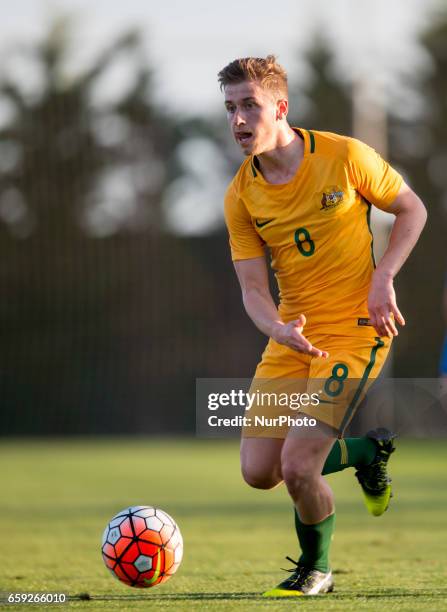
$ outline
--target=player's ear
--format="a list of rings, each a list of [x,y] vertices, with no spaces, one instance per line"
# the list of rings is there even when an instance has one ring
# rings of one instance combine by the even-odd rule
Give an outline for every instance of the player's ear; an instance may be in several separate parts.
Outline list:
[[[276,117],[280,120],[285,118],[287,117],[288,109],[288,100],[283,98],[279,98],[276,103],[277,109]]]

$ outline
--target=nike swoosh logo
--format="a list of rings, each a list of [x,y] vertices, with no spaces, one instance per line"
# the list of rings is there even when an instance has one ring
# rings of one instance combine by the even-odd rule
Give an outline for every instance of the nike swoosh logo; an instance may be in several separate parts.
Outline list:
[[[275,219],[272,219],[274,218],[267,220],[263,222],[259,222],[257,219],[255,223],[258,228],[262,228],[263,227]]]

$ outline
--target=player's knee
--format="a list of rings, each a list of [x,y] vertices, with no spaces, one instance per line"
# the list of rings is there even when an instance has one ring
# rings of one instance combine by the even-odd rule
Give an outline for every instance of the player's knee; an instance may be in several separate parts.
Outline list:
[[[319,476],[315,472],[313,465],[305,461],[300,462],[292,461],[285,461],[282,466],[282,472],[285,483],[290,494],[296,499],[306,494],[306,492],[313,486],[315,479]]]
[[[262,472],[262,471],[247,467],[242,465],[241,471],[245,482],[250,486],[254,488],[267,490],[273,488],[279,484],[280,480],[273,474],[269,472]]]

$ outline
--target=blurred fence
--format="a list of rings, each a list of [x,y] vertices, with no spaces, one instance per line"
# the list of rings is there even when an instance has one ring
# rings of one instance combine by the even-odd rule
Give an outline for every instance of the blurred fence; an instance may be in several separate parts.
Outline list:
[[[194,430],[195,377],[251,377],[265,342],[244,313],[237,283],[229,256],[226,233],[222,232],[205,238],[187,239],[163,235],[120,235],[106,239],[72,238],[54,251],[37,236],[24,241],[9,239],[3,243],[0,271],[1,300],[0,304],[1,348],[0,352],[1,434],[171,433]],[[394,370],[409,376],[427,376],[436,371],[442,325],[437,317],[421,325],[411,274],[406,285],[401,286],[401,306],[409,325],[395,344]],[[438,326],[438,333],[426,334],[432,325]]]
[[[127,235],[101,240],[79,238],[54,251],[36,237],[23,242],[8,240],[8,256],[1,261],[0,274],[2,297],[0,304],[1,339],[0,376],[2,413],[1,434],[150,433],[188,431],[194,428],[195,377],[250,375],[265,342],[243,312],[237,284],[229,258],[226,234],[220,234],[201,239],[182,239],[166,236]]]

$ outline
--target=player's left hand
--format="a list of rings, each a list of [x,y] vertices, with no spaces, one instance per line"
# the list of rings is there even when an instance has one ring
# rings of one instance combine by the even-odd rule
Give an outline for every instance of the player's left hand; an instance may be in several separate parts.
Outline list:
[[[395,322],[405,326],[405,321],[397,306],[395,293],[392,278],[383,276],[376,270],[373,275],[368,298],[368,303],[369,317],[372,324],[380,336],[386,336],[391,337],[399,335],[396,327]]]

